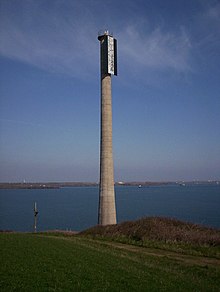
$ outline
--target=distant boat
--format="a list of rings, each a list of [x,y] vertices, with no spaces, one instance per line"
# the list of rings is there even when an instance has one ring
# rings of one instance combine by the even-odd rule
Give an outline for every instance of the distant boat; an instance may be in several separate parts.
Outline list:
[[[139,186],[138,184],[138,188],[141,188],[142,187],[141,183]]]
[[[185,183],[181,183],[178,185],[182,186],[186,186]]]

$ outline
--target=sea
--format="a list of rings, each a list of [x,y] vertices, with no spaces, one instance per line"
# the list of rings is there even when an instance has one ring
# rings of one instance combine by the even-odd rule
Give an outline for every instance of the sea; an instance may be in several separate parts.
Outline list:
[[[27,232],[33,231],[34,225],[34,203],[37,202],[37,208],[39,212],[37,216],[37,231],[57,230],[81,231],[93,226],[97,225],[98,211],[98,198],[99,192],[98,187],[65,187],[57,189],[0,189],[0,230],[5,230]],[[115,186],[117,218],[118,223],[125,221],[135,220],[140,218],[152,216],[169,217],[220,229],[220,185],[187,185],[183,186],[175,185],[151,186],[147,187],[127,186]]]

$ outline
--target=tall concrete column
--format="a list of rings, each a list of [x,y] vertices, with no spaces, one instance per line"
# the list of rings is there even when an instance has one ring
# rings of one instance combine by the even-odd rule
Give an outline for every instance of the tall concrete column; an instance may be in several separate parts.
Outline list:
[[[116,211],[115,202],[114,179],[113,163],[112,140],[112,106],[111,83],[111,74],[104,73],[102,69],[102,60],[103,62],[102,49],[101,51],[101,130],[100,153],[100,174],[99,197],[99,203],[98,224],[103,225],[116,224]]]

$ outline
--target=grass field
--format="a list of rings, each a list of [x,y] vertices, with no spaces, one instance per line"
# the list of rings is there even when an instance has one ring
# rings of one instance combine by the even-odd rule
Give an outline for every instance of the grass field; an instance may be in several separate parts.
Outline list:
[[[164,249],[124,244],[116,241],[93,239],[78,235],[67,236],[66,234],[47,233],[43,234],[13,233],[0,233],[0,240],[1,259],[0,276],[0,291],[220,291],[220,260],[218,256],[204,257],[180,253]]]

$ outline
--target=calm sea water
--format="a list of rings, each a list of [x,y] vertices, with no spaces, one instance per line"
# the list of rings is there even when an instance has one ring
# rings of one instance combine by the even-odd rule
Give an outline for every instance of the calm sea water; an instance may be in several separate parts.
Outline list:
[[[50,189],[30,190],[26,189],[22,190],[0,190],[0,230],[29,231],[33,231],[33,205],[36,200],[39,209],[38,222],[38,231],[53,229],[76,230],[82,230],[97,224],[98,202],[98,187],[75,187],[73,188]],[[116,187],[116,194],[117,214],[118,222],[135,219],[146,216],[160,216],[173,217],[190,222],[203,224],[209,226],[220,228],[220,186],[216,185],[196,185],[183,187],[177,186],[159,186],[136,188],[138,187]]]

